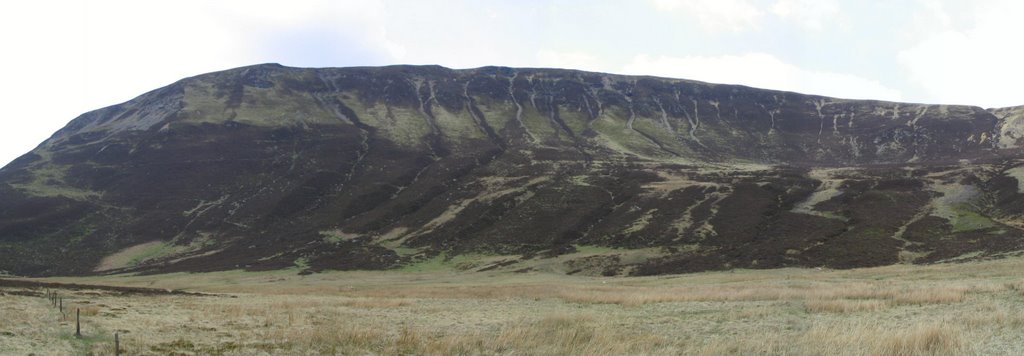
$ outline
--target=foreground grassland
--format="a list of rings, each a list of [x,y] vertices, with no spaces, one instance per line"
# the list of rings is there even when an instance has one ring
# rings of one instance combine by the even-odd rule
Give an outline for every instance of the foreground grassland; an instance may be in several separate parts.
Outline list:
[[[927,266],[900,266],[840,271],[805,269],[721,272],[642,278],[604,278],[567,276],[556,274],[465,273],[452,270],[423,272],[341,272],[299,276],[293,271],[262,273],[236,272],[83,278],[53,278],[45,281],[179,289],[213,294],[206,296],[120,294],[101,290],[60,290],[66,304],[83,308],[83,339],[73,338],[74,323],[63,320],[38,289],[0,288],[0,351],[12,354],[112,354],[113,332],[119,332],[125,354],[241,354],[680,354],[830,354],[903,355],[928,354],[1024,354],[1024,259]]]

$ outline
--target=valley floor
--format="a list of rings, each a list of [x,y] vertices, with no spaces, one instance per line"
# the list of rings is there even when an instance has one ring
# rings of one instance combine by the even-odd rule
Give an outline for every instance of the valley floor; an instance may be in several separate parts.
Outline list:
[[[0,354],[113,354],[113,334],[119,333],[123,353],[128,355],[203,354],[251,355],[362,354],[861,354],[881,355],[950,354],[1024,354],[1024,258],[926,266],[898,266],[840,271],[809,269],[752,270],[638,278],[577,277],[550,273],[497,273],[445,271],[415,272],[335,272],[301,276],[292,271],[254,273],[246,272],[43,279],[38,281],[189,290],[209,295],[153,295],[94,289],[57,289],[66,308],[81,310],[83,339],[74,337],[74,316],[66,319],[46,300],[44,287],[0,287]]]

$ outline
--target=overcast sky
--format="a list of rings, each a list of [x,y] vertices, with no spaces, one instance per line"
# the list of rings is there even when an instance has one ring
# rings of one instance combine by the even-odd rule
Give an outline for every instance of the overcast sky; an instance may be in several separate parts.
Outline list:
[[[0,113],[0,166],[24,154],[83,112],[124,101],[187,76],[257,63],[274,62],[289,66],[310,67],[405,64],[438,64],[456,69],[492,65],[524,67],[562,67],[615,73],[658,75],[844,97],[999,107],[1024,104],[1018,83],[1024,83],[1024,1],[884,0],[569,0],[565,1],[495,0],[214,1],[192,0],[158,1],[25,1],[0,2],[0,91],[4,104]]]

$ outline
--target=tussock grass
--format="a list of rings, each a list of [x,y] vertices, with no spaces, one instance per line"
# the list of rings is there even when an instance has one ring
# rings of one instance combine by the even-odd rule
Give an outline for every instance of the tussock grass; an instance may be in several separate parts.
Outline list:
[[[414,301],[406,299],[387,299],[365,298],[356,298],[341,303],[344,305],[350,307],[365,308],[391,308],[407,306],[414,304]]]
[[[236,293],[233,297],[139,296],[63,291],[69,300],[99,308],[97,315],[83,315],[84,330],[106,336],[119,329],[128,354],[224,354],[228,355],[385,354],[449,355],[510,354],[552,355],[573,354],[719,355],[724,354],[875,355],[1024,354],[1024,283],[1019,276],[1024,259],[930,266],[899,266],[845,271],[785,270],[722,272],[639,278],[598,278],[543,274],[464,273],[445,271],[411,273],[349,272],[298,276],[281,273],[222,273],[155,276],[107,277],[74,281],[180,288]],[[17,336],[0,336],[0,349],[25,354],[53,349],[68,354],[105,353],[105,341],[83,346],[64,344],[70,325],[59,320],[44,298],[4,292],[0,299],[0,332],[11,331]],[[46,326],[33,333],[23,325]]]
[[[865,323],[854,327],[835,325],[815,326],[799,339],[797,348],[801,354],[811,351],[816,354],[900,355],[950,355],[962,353],[964,349],[965,336],[962,330],[945,323],[923,323],[904,328],[895,329],[870,325]]]
[[[1022,295],[1024,295],[1024,280],[1017,280],[1019,281],[1008,282],[1004,284],[1005,288],[1016,292]]]
[[[874,340],[878,340],[871,353],[885,355],[951,355],[961,353],[964,342],[962,335],[963,331],[944,323],[918,325],[906,330],[898,331],[888,331],[880,335],[867,335]]]
[[[387,324],[375,326],[344,324],[333,327],[310,328],[306,327],[283,329],[269,335],[271,340],[281,340],[279,346],[284,349],[311,351],[322,353],[346,353],[417,354],[445,355],[450,354],[530,354],[665,354],[673,350],[672,343],[665,339],[626,334],[615,331],[591,316],[583,315],[562,314],[545,317],[538,320],[519,320],[502,325],[496,333],[474,332],[455,334],[447,334],[441,331],[404,326],[390,333]]]
[[[861,300],[835,299],[833,300],[810,300],[805,303],[805,308],[807,312],[821,312],[844,313],[850,313],[868,311],[876,311],[887,308],[891,305],[885,301],[877,300]]]
[[[966,293],[970,290],[966,287],[954,286],[953,287],[920,289],[908,290],[897,293],[891,298],[898,304],[922,305],[929,304],[940,304],[957,303],[961,302],[965,299]]]
[[[69,313],[69,315],[74,316],[77,308],[79,311],[81,316],[94,316],[98,315],[102,308],[94,305],[73,303],[65,306],[65,311]]]
[[[342,323],[329,327],[282,329],[271,335],[273,340],[280,340],[291,348],[310,350],[329,351],[339,351],[338,348],[361,350],[379,349],[390,340],[384,328],[369,328],[361,325],[346,324]]]
[[[635,305],[654,303],[708,301],[761,301],[784,300],[875,300],[886,301],[901,305],[941,304],[962,302],[968,292],[1002,290],[997,286],[992,285],[974,286],[935,286],[911,288],[889,283],[853,283],[855,284],[797,286],[749,285],[707,286],[667,288],[593,287],[576,288],[570,287],[561,288],[546,297],[555,297],[577,303]]]
[[[310,296],[306,297],[242,295],[237,298],[211,298],[161,297],[147,302],[149,307],[122,319],[109,319],[108,330],[136,330],[126,335],[129,354],[171,353],[224,354],[268,353],[273,354],[529,354],[550,355],[573,354],[638,354],[659,355],[682,354],[840,354],[863,355],[929,355],[958,354],[970,351],[970,342],[974,337],[955,325],[972,328],[1024,328],[1024,313],[1011,311],[1006,305],[992,302],[977,305],[978,312],[948,315],[949,320],[925,320],[901,326],[876,321],[877,316],[898,306],[894,300],[862,299],[815,299],[804,302],[806,313],[832,313],[865,317],[814,320],[811,324],[788,331],[763,323],[786,315],[788,302],[729,302],[716,317],[683,321],[704,327],[722,325],[711,329],[661,333],[644,332],[645,327],[663,323],[657,319],[674,313],[664,312],[621,323],[617,317],[590,309],[567,308],[547,316],[537,317],[542,311],[521,309],[508,319],[480,327],[453,330],[439,325],[446,317],[425,324],[416,322],[416,315],[438,313],[446,315],[473,304],[473,299],[455,299],[448,302],[449,308],[418,309],[409,314],[400,310],[422,307],[427,301],[405,304],[403,300],[383,300],[364,313],[364,307],[354,307],[374,300],[362,298]],[[591,306],[628,313],[645,314],[658,303],[629,305],[572,303],[563,305]],[[729,337],[739,330],[727,331],[743,324],[752,324],[741,337]],[[509,302],[520,303],[524,300],[494,300],[489,309]],[[194,311],[187,320],[169,318],[189,311]],[[234,335],[235,341],[223,342],[224,331]],[[393,319],[379,313],[389,311],[403,318]],[[560,302],[554,299],[547,301],[525,301],[529,304]],[[137,330],[139,322],[150,332]],[[683,306],[677,310],[686,311],[693,307]],[[727,329],[714,331],[728,324]]]

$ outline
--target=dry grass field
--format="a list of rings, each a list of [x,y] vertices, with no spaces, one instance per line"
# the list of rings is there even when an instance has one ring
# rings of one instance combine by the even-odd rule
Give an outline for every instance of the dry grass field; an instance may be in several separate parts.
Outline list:
[[[124,355],[488,354],[706,354],[869,355],[1024,354],[1024,258],[926,266],[898,266],[840,271],[807,269],[746,270],[641,278],[608,278],[569,276],[552,273],[471,273],[445,269],[426,272],[335,272],[301,276],[292,271],[255,273],[239,272],[48,279],[44,281],[176,289],[210,293],[205,296],[123,294],[115,291],[58,289],[67,306],[82,308],[83,339],[74,338],[74,325],[48,304],[44,289],[0,287],[0,353],[22,355],[113,354],[113,332],[119,332]]]

